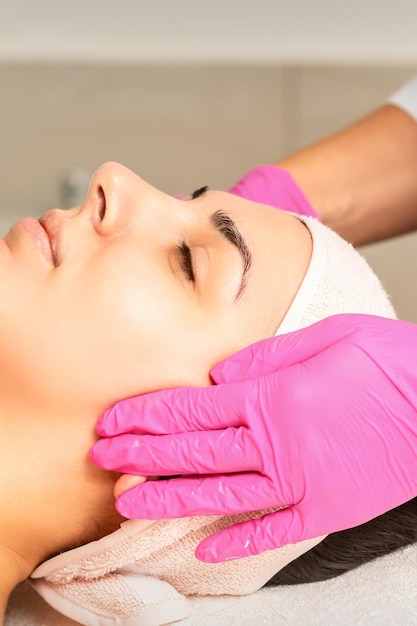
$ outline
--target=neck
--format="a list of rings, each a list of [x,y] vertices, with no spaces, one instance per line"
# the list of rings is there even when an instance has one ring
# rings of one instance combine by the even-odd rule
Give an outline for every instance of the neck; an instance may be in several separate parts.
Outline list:
[[[16,405],[6,411],[0,395],[0,426],[2,434],[2,448],[0,458],[0,611],[4,611],[10,593],[16,584],[27,578],[36,566],[54,554],[96,539],[116,529],[122,518],[115,513],[113,491],[116,476],[92,466],[88,459],[88,450],[95,440],[94,427],[97,415],[51,415],[44,409],[35,411],[32,404],[29,412]]]
[[[15,586],[27,578],[30,574],[33,568],[33,564],[21,558],[19,554],[8,548],[2,546],[0,549],[0,624],[3,624],[4,617],[9,597]]]

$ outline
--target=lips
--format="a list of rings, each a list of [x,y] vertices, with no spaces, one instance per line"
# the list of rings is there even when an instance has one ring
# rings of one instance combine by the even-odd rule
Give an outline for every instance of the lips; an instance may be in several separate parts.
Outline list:
[[[51,265],[56,266],[56,253],[54,241],[47,229],[39,221],[32,217],[27,217],[18,221],[16,225],[29,235],[32,240],[45,258]]]
[[[48,211],[44,216],[40,218],[39,223],[41,227],[44,231],[48,240],[50,249],[52,255],[53,263],[55,267],[58,265],[57,242],[58,234],[57,227],[55,221],[52,217],[53,211]]]

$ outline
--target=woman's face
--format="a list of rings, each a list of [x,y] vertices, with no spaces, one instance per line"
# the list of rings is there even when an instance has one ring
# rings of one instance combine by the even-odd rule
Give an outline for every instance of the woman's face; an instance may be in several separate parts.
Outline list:
[[[311,243],[309,233],[299,220],[275,209],[243,200],[223,192],[208,191],[194,199],[175,199],[154,188],[120,164],[107,163],[93,175],[85,204],[67,211],[55,210],[47,212],[38,223],[31,218],[19,221],[0,243],[0,384],[3,398],[19,394],[24,402],[31,401],[33,408],[69,414],[78,411],[100,412],[121,398],[168,386],[208,384],[210,366],[249,343],[274,334],[302,281],[310,259]]]

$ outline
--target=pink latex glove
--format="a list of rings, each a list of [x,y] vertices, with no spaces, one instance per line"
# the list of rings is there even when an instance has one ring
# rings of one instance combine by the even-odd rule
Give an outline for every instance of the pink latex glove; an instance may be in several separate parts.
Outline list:
[[[259,165],[246,173],[228,192],[251,201],[269,205],[282,210],[292,212],[300,215],[311,216],[320,219],[318,215],[292,177],[287,171],[272,165]]]
[[[203,541],[195,554],[203,561],[214,562],[248,556],[266,550],[359,525],[417,496],[417,326],[410,323],[364,315],[345,314],[328,318],[302,330],[258,342],[216,366],[210,373],[217,385],[205,388],[181,388],[153,393],[121,402],[102,416],[96,429],[104,438],[97,442],[91,452],[92,462],[110,470],[148,476],[182,476],[171,480],[145,482],[118,497],[117,508],[121,514],[130,518],[158,519],[197,515],[234,514],[284,505],[288,508],[231,527]]]

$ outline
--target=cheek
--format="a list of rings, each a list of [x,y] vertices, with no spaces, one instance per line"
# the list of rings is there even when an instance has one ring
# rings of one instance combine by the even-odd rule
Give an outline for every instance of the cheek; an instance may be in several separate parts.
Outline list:
[[[71,310],[58,325],[57,342],[64,345],[64,350],[71,353],[70,367],[72,374],[79,382],[79,387],[88,398],[95,400],[99,394],[109,402],[147,390],[151,384],[158,384],[162,377],[165,354],[172,354],[176,328],[181,317],[181,308],[165,276],[149,265],[145,268],[136,267],[130,271],[125,271],[125,264],[114,262],[109,266],[101,266],[99,274],[92,267],[90,272],[85,270],[72,289],[73,297],[63,308]],[[66,340],[72,338],[70,346]],[[84,380],[88,380],[88,385],[84,386]]]
[[[224,319],[212,322],[213,314],[205,314],[175,282],[175,278],[167,276],[165,269],[147,259],[146,264],[133,255],[111,254],[71,268],[71,272],[64,268],[42,281],[32,281],[30,290],[26,281],[10,299],[12,304],[0,341],[0,389],[10,389],[12,394],[21,393],[23,402],[63,414],[80,411],[100,412],[121,398],[165,387],[209,384],[209,369],[216,362],[231,352],[229,333],[225,339]]]
[[[26,399],[38,405],[46,404],[52,409],[65,411],[92,410],[100,411],[121,398],[162,386],[169,378],[176,341],[175,330],[185,318],[181,304],[164,276],[148,264],[146,268],[135,266],[133,270],[126,270],[126,259],[112,257],[97,265],[93,263],[87,264],[78,272],[55,274],[32,290],[20,289],[21,299],[13,298],[16,314],[8,316],[1,347],[2,360],[1,371],[4,386],[23,393]]]

